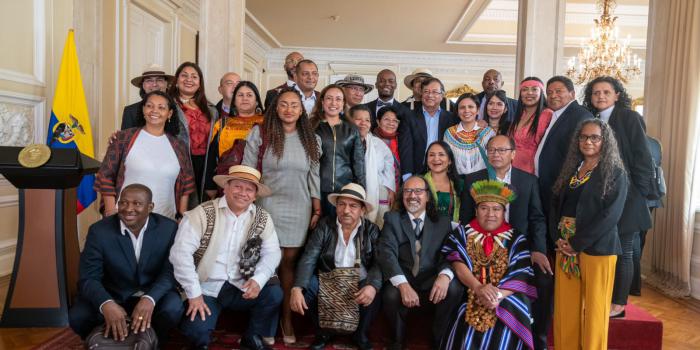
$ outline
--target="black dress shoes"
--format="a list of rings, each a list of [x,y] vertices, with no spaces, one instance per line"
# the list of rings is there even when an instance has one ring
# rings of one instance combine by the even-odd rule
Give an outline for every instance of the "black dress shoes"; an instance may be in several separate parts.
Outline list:
[[[245,336],[241,339],[240,346],[241,350],[272,350],[272,348],[264,344],[261,337],[257,335],[253,336]]]
[[[363,350],[373,350],[373,346],[369,340],[366,336],[358,336],[356,335],[352,337],[353,341],[358,348],[358,349]]]
[[[311,344],[310,349],[313,350],[323,350],[330,341],[331,340],[331,336],[327,334],[317,334],[313,343]]]
[[[403,350],[403,347],[401,343],[394,343],[396,342],[392,343],[385,349],[390,350]]]

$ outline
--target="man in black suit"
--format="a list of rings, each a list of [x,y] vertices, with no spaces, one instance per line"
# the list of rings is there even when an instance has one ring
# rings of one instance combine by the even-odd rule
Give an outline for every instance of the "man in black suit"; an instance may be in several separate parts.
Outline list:
[[[401,161],[401,172],[404,180],[414,174],[422,173],[424,156],[428,146],[435,141],[442,140],[446,130],[460,121],[454,114],[444,110],[440,106],[445,92],[443,84],[439,79],[430,77],[424,80],[422,84],[422,105],[420,109],[415,111],[401,121],[399,128],[399,154]]]
[[[168,259],[177,229],[177,223],[163,216],[153,213],[152,193],[148,187],[138,184],[130,184],[122,190],[118,203],[118,214],[107,217],[91,225],[79,265],[78,297],[69,311],[69,322],[72,329],[84,339],[95,327],[105,322],[105,336],[112,335],[115,340],[123,340],[130,331],[144,331],[152,325],[159,339],[160,344],[165,344],[169,330],[177,326],[184,311],[183,304],[176,290],[172,266]],[[132,320],[130,327],[126,321],[128,315]]]
[[[377,128],[377,112],[383,107],[392,106],[402,114],[398,116],[399,120],[402,120],[404,116],[408,114],[408,112],[403,105],[394,98],[394,94],[397,87],[396,76],[394,72],[388,69],[384,69],[379,72],[376,79],[375,86],[377,89],[378,97],[377,99],[366,104],[370,111],[372,129]]]
[[[385,280],[390,281],[383,287],[383,308],[391,329],[391,344],[388,349],[400,350],[404,339],[406,317],[410,309],[434,305],[433,336],[433,347],[437,348],[453,309],[459,305],[463,290],[459,281],[455,279],[449,264],[440,252],[443,240],[452,229],[450,221],[447,217],[438,215],[433,198],[430,194],[427,182],[422,177],[414,176],[406,181],[402,190],[401,210],[385,213],[383,229],[379,241],[378,262]]]
[[[488,103],[485,99],[487,94],[494,93],[499,90],[501,90],[504,84],[502,76],[500,72],[494,69],[489,69],[484,74],[482,80],[482,85],[483,91],[476,95],[480,102],[480,105],[478,119],[488,121],[486,114],[486,108]],[[513,121],[517,109],[518,103],[517,99],[507,98],[507,121]]]
[[[547,222],[543,212],[537,177],[512,166],[512,161],[515,156],[515,142],[511,137],[504,135],[497,135],[489,140],[486,147],[489,163],[493,168],[497,180],[510,184],[516,194],[516,198],[506,209],[506,221],[527,237],[533,268],[535,275],[534,284],[537,288],[538,298],[532,306],[532,313],[534,318],[533,329],[535,349],[546,349],[546,340],[551,312],[552,294],[552,282],[553,271],[548,258],[547,239]],[[465,188],[461,196],[460,221],[462,225],[469,224],[476,216],[476,205],[469,190],[474,182],[489,179],[488,169],[484,169],[465,176]]]
[[[611,310],[611,317],[624,317],[624,312],[633,276],[633,243],[639,232],[650,229],[652,225],[650,212],[647,206],[646,198],[651,192],[654,175],[653,161],[647,145],[645,127],[642,117],[629,107],[629,98],[622,84],[616,79],[609,77],[599,77],[590,82],[586,89],[586,94],[584,104],[597,112],[597,117],[609,124],[615,135],[622,160],[629,177],[630,182],[623,212],[618,224],[618,229],[622,251],[617,260]]]
[[[283,66],[287,76],[287,81],[274,88],[267,91],[265,99],[264,104],[266,110],[275,98],[283,88],[288,87],[292,87],[296,85],[296,67],[299,62],[304,59],[303,55],[298,52],[290,52],[285,58],[284,66]]]
[[[174,76],[166,74],[161,66],[154,64],[146,68],[141,75],[132,79],[131,84],[139,89],[139,94],[142,99],[149,93],[156,90],[166,92],[167,88],[174,82]],[[120,129],[123,130],[138,126],[139,121],[143,118],[143,101],[139,101],[124,107]]]

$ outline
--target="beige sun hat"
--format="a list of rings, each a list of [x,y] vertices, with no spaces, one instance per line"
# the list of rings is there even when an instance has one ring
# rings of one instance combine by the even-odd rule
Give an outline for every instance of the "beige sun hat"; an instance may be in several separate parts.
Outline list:
[[[404,84],[410,91],[413,87],[412,86],[413,80],[418,77],[433,77],[433,75],[431,71],[425,68],[420,68],[416,69],[409,75],[404,78]]]
[[[361,75],[353,74],[348,74],[341,80],[336,81],[335,84],[341,87],[344,87],[354,85],[360,86],[364,88],[364,92],[367,93],[373,90],[373,86],[365,83],[364,79]]]
[[[328,195],[328,200],[331,204],[335,206],[336,202],[339,197],[344,197],[349,198],[363,202],[368,212],[373,210],[373,205],[366,200],[366,193],[364,189],[361,185],[353,183],[349,183],[341,188],[339,192]]]
[[[131,84],[138,88],[142,87],[143,80],[149,77],[164,77],[168,84],[172,84],[174,81],[174,76],[172,75],[166,74],[164,68],[157,64],[152,64],[145,68],[141,76],[136,77],[131,80]]]
[[[257,188],[257,197],[263,197],[268,196],[272,193],[271,189],[261,182],[261,174],[257,169],[243,165],[234,165],[229,168],[228,175],[217,175],[213,177],[214,182],[220,187],[225,187],[229,180],[236,179],[246,181],[254,184]]]

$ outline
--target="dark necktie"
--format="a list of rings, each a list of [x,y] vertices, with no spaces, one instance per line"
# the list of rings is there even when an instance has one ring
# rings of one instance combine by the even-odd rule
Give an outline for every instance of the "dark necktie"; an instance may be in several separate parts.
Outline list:
[[[377,107],[380,108],[387,106],[391,106],[393,104],[390,102],[385,102],[381,100],[378,100],[377,103]]]
[[[412,269],[412,273],[414,277],[418,275],[420,263],[420,257],[421,245],[420,241],[422,228],[421,227],[422,220],[420,218],[416,218],[412,220],[415,223],[414,232],[416,240],[415,243],[415,250],[416,254],[414,258],[414,264]]]

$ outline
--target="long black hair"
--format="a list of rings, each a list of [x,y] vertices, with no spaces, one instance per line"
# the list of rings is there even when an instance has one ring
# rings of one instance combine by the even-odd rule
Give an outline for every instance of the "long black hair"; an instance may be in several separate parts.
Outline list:
[[[246,87],[250,88],[253,92],[255,96],[256,102],[256,114],[264,114],[265,112],[260,95],[259,90],[253,82],[249,81],[240,81],[234,90],[229,110],[230,111],[229,116],[237,116],[238,112],[235,106],[235,98],[237,93],[242,87]]]
[[[435,200],[433,196],[430,192],[429,184],[428,184],[427,180],[420,176],[412,176],[411,178],[416,178],[422,180],[425,192],[427,195],[428,199],[426,203],[426,216],[433,222],[437,222],[439,219],[439,214]],[[399,197],[396,202],[395,207],[401,212],[407,212],[403,200],[404,196],[403,189],[406,183],[410,178],[405,181],[404,183],[399,191]]]
[[[455,157],[449,145],[443,141],[435,141],[429,145],[425,153],[423,164],[423,169],[422,174],[427,174],[430,170],[427,161],[429,151],[434,145],[438,145],[443,148],[448,157],[450,164],[448,165],[447,172],[448,177],[456,186],[459,179],[459,175],[457,170],[456,165]]]
[[[617,94],[619,94],[618,99],[615,103],[615,107],[623,109],[631,109],[631,100],[623,84],[618,79],[608,76],[603,76],[596,78],[588,83],[585,88],[583,106],[585,107],[595,115],[598,112],[592,104],[592,90],[594,85],[602,82],[609,83]]]
[[[159,96],[165,98],[167,101],[168,110],[172,112],[171,117],[167,119],[164,127],[164,131],[169,134],[176,137],[179,133],[179,124],[178,115],[175,102],[171,96],[159,90],[155,90],[145,95],[142,101],[142,107],[140,113],[141,118],[137,118],[136,124],[138,127],[142,127],[146,125],[145,118],[146,118],[143,112],[143,108],[151,96]]]
[[[546,107],[546,100],[545,93],[544,89],[540,89],[540,98],[538,102],[537,107],[528,131],[528,135],[532,136],[536,135],[538,127],[539,119],[541,113]],[[518,105],[514,119],[510,126],[508,130],[508,135],[514,135],[515,132],[522,117],[522,115],[525,109],[525,105],[523,104],[521,93],[518,100]],[[526,77],[521,83],[528,81],[536,81],[544,85],[543,81],[536,77]]]
[[[488,105],[492,98],[495,97],[500,100],[504,104],[505,108],[503,112],[499,118],[499,122],[498,126],[494,131],[498,134],[506,134],[510,126],[510,122],[508,120],[508,114],[509,110],[508,103],[508,99],[505,90],[497,90],[494,92],[486,94],[484,102],[485,104],[484,108],[485,116],[482,116],[487,123],[488,124],[490,120],[487,109],[488,109]]]
[[[316,140],[316,136],[306,112],[303,106],[301,94],[295,88],[285,87],[279,92],[266,112],[263,123],[261,127],[265,138],[268,144],[268,148],[277,158],[278,162],[283,156],[286,136],[283,127],[282,122],[277,112],[277,107],[280,97],[287,93],[292,94],[299,99],[301,113],[296,123],[296,128],[297,134],[306,154],[307,158],[311,164],[317,164],[321,156],[321,150]]]
[[[614,133],[608,124],[600,119],[588,119],[581,122],[578,126],[570,142],[567,154],[560,173],[553,187],[553,193],[556,199],[560,197],[568,184],[571,176],[575,174],[584,157],[580,150],[580,143],[578,139],[581,134],[583,127],[589,124],[596,124],[601,130],[602,142],[599,161],[596,167],[601,173],[603,182],[601,198],[605,197],[612,189],[615,185],[615,171],[621,171],[625,174],[625,168],[620,156],[616,139]]]
[[[177,69],[175,73],[175,81],[168,90],[168,94],[175,100],[179,99],[179,90],[177,86],[177,81],[182,71],[187,67],[192,67],[196,71],[199,76],[199,82],[200,86],[193,97],[194,102],[207,119],[208,121],[212,121],[212,116],[208,106],[208,102],[206,98],[205,90],[204,86],[205,86],[203,74],[201,68],[195,63],[187,61],[182,63]]]

